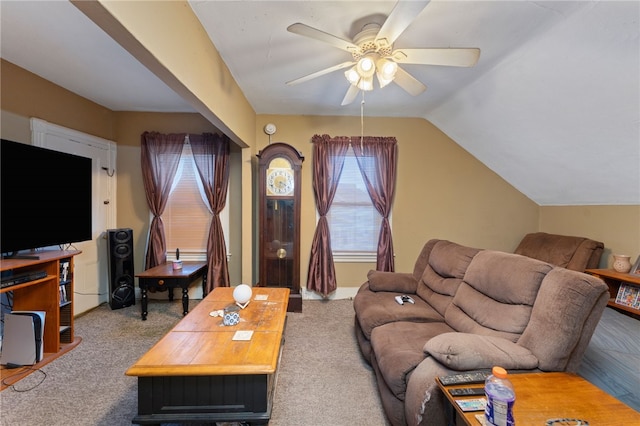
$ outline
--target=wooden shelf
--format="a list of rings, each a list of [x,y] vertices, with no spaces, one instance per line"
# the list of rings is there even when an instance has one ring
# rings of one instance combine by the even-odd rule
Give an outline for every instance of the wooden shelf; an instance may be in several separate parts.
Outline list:
[[[0,270],[18,273],[36,271],[46,271],[46,277],[28,282],[0,289],[0,293],[12,292],[13,310],[32,311],[42,311],[46,313],[43,339],[44,351],[44,356],[42,360],[34,365],[14,369],[10,369],[0,366],[0,376],[2,380],[0,390],[4,389],[72,349],[79,344],[81,339],[74,336],[73,302],[74,290],[73,262],[75,256],[81,253],[80,251],[51,250],[37,252],[38,259],[4,259],[0,261]],[[68,263],[68,277],[63,282],[60,277],[62,263]],[[65,286],[67,300],[61,303],[60,286]]]
[[[640,309],[636,309],[632,307],[627,306],[616,303],[616,297],[621,284],[623,283],[631,284],[640,287],[640,276],[626,273],[621,273],[611,269],[587,269],[585,272],[589,274],[600,278],[608,285],[610,296],[608,306],[612,307],[618,310],[631,314],[630,316],[640,320]]]

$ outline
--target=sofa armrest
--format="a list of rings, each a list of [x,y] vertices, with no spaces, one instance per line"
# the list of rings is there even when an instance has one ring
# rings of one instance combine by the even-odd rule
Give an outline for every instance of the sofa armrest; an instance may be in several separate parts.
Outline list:
[[[448,368],[461,371],[479,369],[489,369],[496,365],[500,366],[506,369],[535,369],[538,365],[538,359],[531,351],[506,339],[494,336],[484,336],[467,333],[451,332],[441,334],[429,340],[424,346],[424,351]]]
[[[412,294],[416,293],[418,283],[411,273],[405,273],[382,271],[370,270],[367,276],[370,290],[375,292],[382,291],[402,293]]]

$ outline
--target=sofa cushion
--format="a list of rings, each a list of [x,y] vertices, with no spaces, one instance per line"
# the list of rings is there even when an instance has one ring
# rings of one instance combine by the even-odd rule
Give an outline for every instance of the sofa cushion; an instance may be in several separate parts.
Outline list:
[[[608,298],[608,287],[598,278],[585,274],[557,267],[548,273],[542,283],[536,303],[533,308],[531,319],[527,328],[517,343],[527,348],[539,359],[539,368],[544,371],[564,371],[570,358],[580,359],[582,354],[573,353],[578,350],[584,351],[588,340],[580,348],[578,345],[585,331],[583,329],[588,318],[594,316],[599,320]],[[587,334],[590,337],[594,330],[590,330]]]
[[[416,291],[421,298],[428,301],[431,306],[439,313],[444,316],[445,312],[462,281],[466,270],[474,256],[480,251],[477,249],[463,246],[445,240],[441,240],[436,242],[432,249],[426,266],[423,272]]]
[[[467,269],[464,279],[445,314],[446,321],[455,331],[500,337],[516,342],[527,326],[540,284],[553,265],[519,255],[489,250],[483,250],[474,257]]]
[[[424,344],[430,339],[440,334],[454,331],[444,323],[416,323],[399,321],[391,323],[374,328],[371,334],[371,343],[379,370],[387,386],[397,398],[404,400],[407,382],[407,376],[427,355],[423,352]]]
[[[415,304],[407,303],[400,305],[395,301],[395,296],[403,294],[395,292],[374,292],[369,289],[370,285],[366,282],[359,290],[355,297],[353,302],[357,320],[362,332],[366,338],[370,339],[372,330],[376,327],[392,322],[399,321],[426,322],[444,322],[444,317],[437,312],[433,307],[420,298],[414,295],[413,297]]]
[[[424,351],[432,356],[444,365],[451,369],[458,370],[491,369],[495,364],[507,369],[532,369],[537,367],[539,361],[529,350],[511,341],[493,336],[482,336],[474,334],[455,332],[453,333],[445,333],[432,338],[424,346]]]
[[[413,276],[413,274],[406,273],[382,271],[370,270],[367,276],[370,290],[374,292],[384,291],[389,292],[397,292],[402,293],[415,294],[418,282]]]

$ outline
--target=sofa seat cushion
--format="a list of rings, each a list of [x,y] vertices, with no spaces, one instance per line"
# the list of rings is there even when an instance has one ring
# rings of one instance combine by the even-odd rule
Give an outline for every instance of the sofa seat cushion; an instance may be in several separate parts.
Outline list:
[[[400,305],[396,302],[395,297],[404,293],[388,292],[374,292],[369,289],[369,284],[365,283],[359,290],[354,299],[354,309],[356,313],[356,317],[362,332],[366,338],[370,339],[372,330],[377,327],[392,322],[402,321],[423,322],[444,322],[444,317],[437,312],[433,307],[416,295],[411,295],[416,304],[407,303]]]
[[[527,326],[541,282],[554,265],[519,255],[488,250],[483,250],[474,257],[467,270],[464,279],[445,314],[445,321],[457,331],[482,335],[490,335],[507,339],[516,342]]]
[[[424,351],[432,356],[448,368],[462,371],[480,369],[491,369],[495,364],[507,369],[534,369],[539,365],[536,357],[530,350],[508,340],[493,336],[482,336],[474,334],[455,332],[441,334],[429,340],[424,347]]]
[[[404,401],[408,376],[418,364],[424,360],[426,356],[423,349],[426,342],[437,335],[453,331],[449,326],[442,322],[426,323],[417,323],[400,321],[390,323],[374,328],[371,334],[371,344],[380,373],[390,391],[400,400]]]

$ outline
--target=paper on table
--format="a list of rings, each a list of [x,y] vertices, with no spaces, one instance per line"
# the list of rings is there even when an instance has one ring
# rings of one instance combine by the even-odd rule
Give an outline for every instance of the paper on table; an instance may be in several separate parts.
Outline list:
[[[241,330],[238,331],[237,330],[232,339],[232,340],[237,341],[247,341],[251,339],[253,332],[252,330],[245,331]]]

